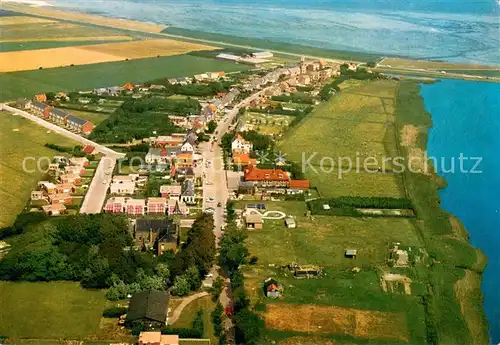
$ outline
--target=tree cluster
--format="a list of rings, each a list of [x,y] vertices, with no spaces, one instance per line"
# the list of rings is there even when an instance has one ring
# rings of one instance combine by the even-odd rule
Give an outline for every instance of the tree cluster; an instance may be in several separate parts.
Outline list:
[[[166,78],[149,81],[144,85],[153,85],[151,84],[162,85],[166,87],[158,92],[167,95],[175,95],[173,94],[181,95],[199,97],[207,97],[216,95],[218,93],[224,93],[228,92],[230,87],[232,83],[228,81],[221,80],[207,83],[199,84],[189,84],[185,85],[177,84],[170,84]]]
[[[271,99],[275,101],[286,102],[297,103],[310,104],[314,104],[314,98],[310,95],[306,93],[302,92],[296,92],[289,95],[281,95],[273,96]]]
[[[121,143],[125,143],[135,139],[145,138],[158,135],[169,135],[175,132],[182,132],[183,130],[173,124],[165,113],[172,113],[184,115],[199,113],[201,107],[198,101],[193,99],[178,100],[174,100],[152,97],[138,100],[127,100],[113,113],[104,121],[98,125],[90,135],[90,139],[100,142]]]
[[[245,233],[237,229],[233,221],[229,223],[221,239],[220,246],[220,264],[229,272],[233,297],[235,329],[236,343],[243,344],[254,345],[258,343],[264,326],[264,322],[261,317],[250,309],[250,300],[247,295],[244,288],[244,277],[239,268],[241,264],[245,263],[248,256],[248,251],[244,244],[244,239],[247,237]]]
[[[80,281],[83,286],[91,288],[105,288],[111,286],[113,282],[109,277],[115,277],[127,284],[135,282],[141,268],[146,275],[152,275],[154,271],[154,261],[152,255],[125,249],[132,245],[132,238],[129,232],[126,218],[107,214],[87,215],[80,214],[72,216],[46,220],[39,223],[38,217],[23,217],[15,227],[17,232],[24,233],[17,240],[15,248],[7,254],[0,263],[0,279],[5,280],[45,281],[56,280],[69,280]]]
[[[207,274],[213,264],[216,252],[215,243],[215,236],[213,232],[214,222],[212,215],[204,214],[196,219],[188,233],[188,237],[181,249],[172,260],[171,269],[172,274],[175,278],[172,288],[172,293],[179,296],[186,295],[189,291],[198,289],[201,283],[201,279]]]

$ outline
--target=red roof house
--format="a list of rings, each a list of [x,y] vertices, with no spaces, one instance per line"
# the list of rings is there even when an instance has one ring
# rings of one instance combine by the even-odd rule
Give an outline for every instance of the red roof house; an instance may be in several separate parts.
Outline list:
[[[281,169],[260,169],[252,165],[250,165],[244,172],[244,178],[245,182],[254,182],[257,186],[264,187],[288,187],[290,182],[290,178],[287,172],[286,172]]]
[[[95,147],[91,145],[88,145],[83,148],[83,152],[86,154],[92,154],[93,151],[94,153]]]
[[[295,189],[299,189],[306,190],[310,188],[310,184],[308,180],[291,180],[290,183],[290,188]]]

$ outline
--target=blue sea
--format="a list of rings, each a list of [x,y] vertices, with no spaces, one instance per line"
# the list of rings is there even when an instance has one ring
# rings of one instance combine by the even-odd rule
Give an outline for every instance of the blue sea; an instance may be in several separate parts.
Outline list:
[[[60,0],[46,0],[56,6],[84,12],[169,25],[182,28],[247,37],[266,39],[326,48],[419,58],[496,65],[500,65],[500,6],[496,0],[286,0],[105,0],[100,1]],[[463,81],[445,80],[435,84],[421,86],[426,108],[432,115],[434,126],[429,137],[429,150],[431,155],[451,158],[463,154],[470,157],[482,157],[481,174],[444,174],[450,185],[441,192],[443,208],[460,217],[470,234],[472,243],[488,255],[489,261],[483,285],[486,312],[490,323],[491,337],[494,343],[500,343],[500,276],[494,273],[500,272],[500,231],[500,160],[495,156],[500,148],[499,84]]]
[[[438,83],[422,85],[421,93],[424,99],[426,109],[432,114],[433,126],[430,132],[428,144],[429,155],[439,159],[443,157],[449,162],[461,154],[465,157],[478,157],[482,159],[477,169],[478,173],[473,173],[472,168],[476,160],[471,159],[464,164],[464,172],[446,173],[440,172],[448,182],[448,187],[440,192],[442,207],[460,218],[470,234],[472,244],[482,250],[488,256],[489,262],[483,279],[484,306],[490,325],[490,335],[494,344],[500,343],[500,274],[500,257],[499,253],[500,243],[500,161],[497,155],[500,148],[500,84],[455,80],[442,80]],[[444,169],[449,170],[451,164],[447,163]],[[458,171],[458,159],[456,165]]]
[[[396,55],[461,62],[474,62],[486,64],[500,64],[499,5],[496,0],[353,0],[180,0],[45,0],[55,5],[75,10],[169,25],[177,27],[240,36],[266,39],[327,48],[391,55]]]

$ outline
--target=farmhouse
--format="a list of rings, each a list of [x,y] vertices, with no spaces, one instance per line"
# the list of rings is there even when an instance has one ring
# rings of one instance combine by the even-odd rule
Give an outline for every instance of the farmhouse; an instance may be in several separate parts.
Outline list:
[[[194,145],[188,140],[185,140],[180,148],[181,152],[193,153],[195,148],[194,149]]]
[[[344,254],[346,258],[356,258],[357,254],[357,250],[355,249],[346,249]]]
[[[242,136],[238,134],[232,142],[231,145],[231,149],[233,153],[244,153],[249,154],[252,150],[254,145],[250,142],[245,140]]]
[[[308,180],[291,180],[289,186],[290,187],[289,192],[292,194],[297,193],[301,193],[310,188],[310,184]]]
[[[163,335],[159,332],[141,332],[139,335],[139,345],[179,345],[179,335]]]
[[[168,297],[168,293],[163,291],[149,290],[134,294],[131,299],[127,313],[126,323],[130,325],[142,324],[151,328],[162,328],[167,324],[168,306],[169,299]]]
[[[252,214],[247,214],[245,217],[245,224],[247,229],[262,229],[263,224],[262,217],[260,213],[250,213]]]

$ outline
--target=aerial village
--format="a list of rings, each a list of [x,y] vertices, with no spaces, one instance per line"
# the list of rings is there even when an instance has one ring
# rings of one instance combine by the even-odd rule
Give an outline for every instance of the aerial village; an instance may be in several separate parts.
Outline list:
[[[78,213],[90,213],[86,205],[102,199],[101,213],[124,215],[128,218],[135,250],[152,250],[157,257],[169,251],[176,253],[186,239],[186,232],[199,215],[206,214],[221,218],[219,238],[224,232],[225,224],[233,212],[237,227],[251,231],[260,231],[267,220],[280,220],[283,228],[292,229],[297,227],[296,214],[268,208],[263,201],[287,203],[291,200],[304,200],[315,197],[309,181],[293,171],[290,162],[272,150],[273,142],[283,136],[296,117],[305,115],[321,102],[320,92],[335,93],[335,89],[326,88],[332,77],[340,76],[340,66],[321,60],[302,60],[298,63],[277,64],[269,68],[259,68],[259,64],[272,61],[273,53],[261,52],[245,57],[221,53],[217,58],[256,65],[255,69],[241,73],[227,74],[222,71],[208,72],[197,75],[169,79],[164,83],[125,84],[69,93],[37,94],[31,99],[20,99],[13,105],[19,109],[89,140],[100,126],[78,116],[79,111],[89,110],[98,113],[132,100],[136,101],[153,97],[164,98],[165,89],[190,85],[205,86],[215,82],[224,82],[230,85],[225,92],[217,92],[212,96],[192,96],[200,105],[200,112],[193,114],[164,112],[163,116],[176,128],[165,135],[151,130],[150,135],[117,144],[112,143],[83,145],[53,158],[45,177],[32,192],[28,210],[34,212],[43,212],[50,216],[61,216]],[[169,306],[170,295],[166,292],[150,290],[131,295],[126,315],[120,317],[120,327],[135,324],[148,325],[139,335],[139,344],[179,344],[182,339],[177,335],[165,335],[156,330],[167,325],[177,316]],[[291,263],[286,268],[297,278],[320,278],[323,274],[321,266]],[[219,194],[220,185],[212,171],[217,158],[213,152],[215,146],[220,147],[227,194]],[[278,299],[283,292],[280,282],[272,277],[263,281],[266,297]],[[101,168],[108,156],[102,147],[117,150],[122,155],[109,166]],[[203,280],[202,289],[212,289],[218,273],[210,271]],[[129,147],[141,147],[142,153],[137,164],[132,163],[133,157],[126,152]],[[346,257],[356,257],[356,249],[346,249]],[[349,69],[356,70],[356,64],[348,64]],[[226,315],[231,316],[230,308],[225,310]]]

